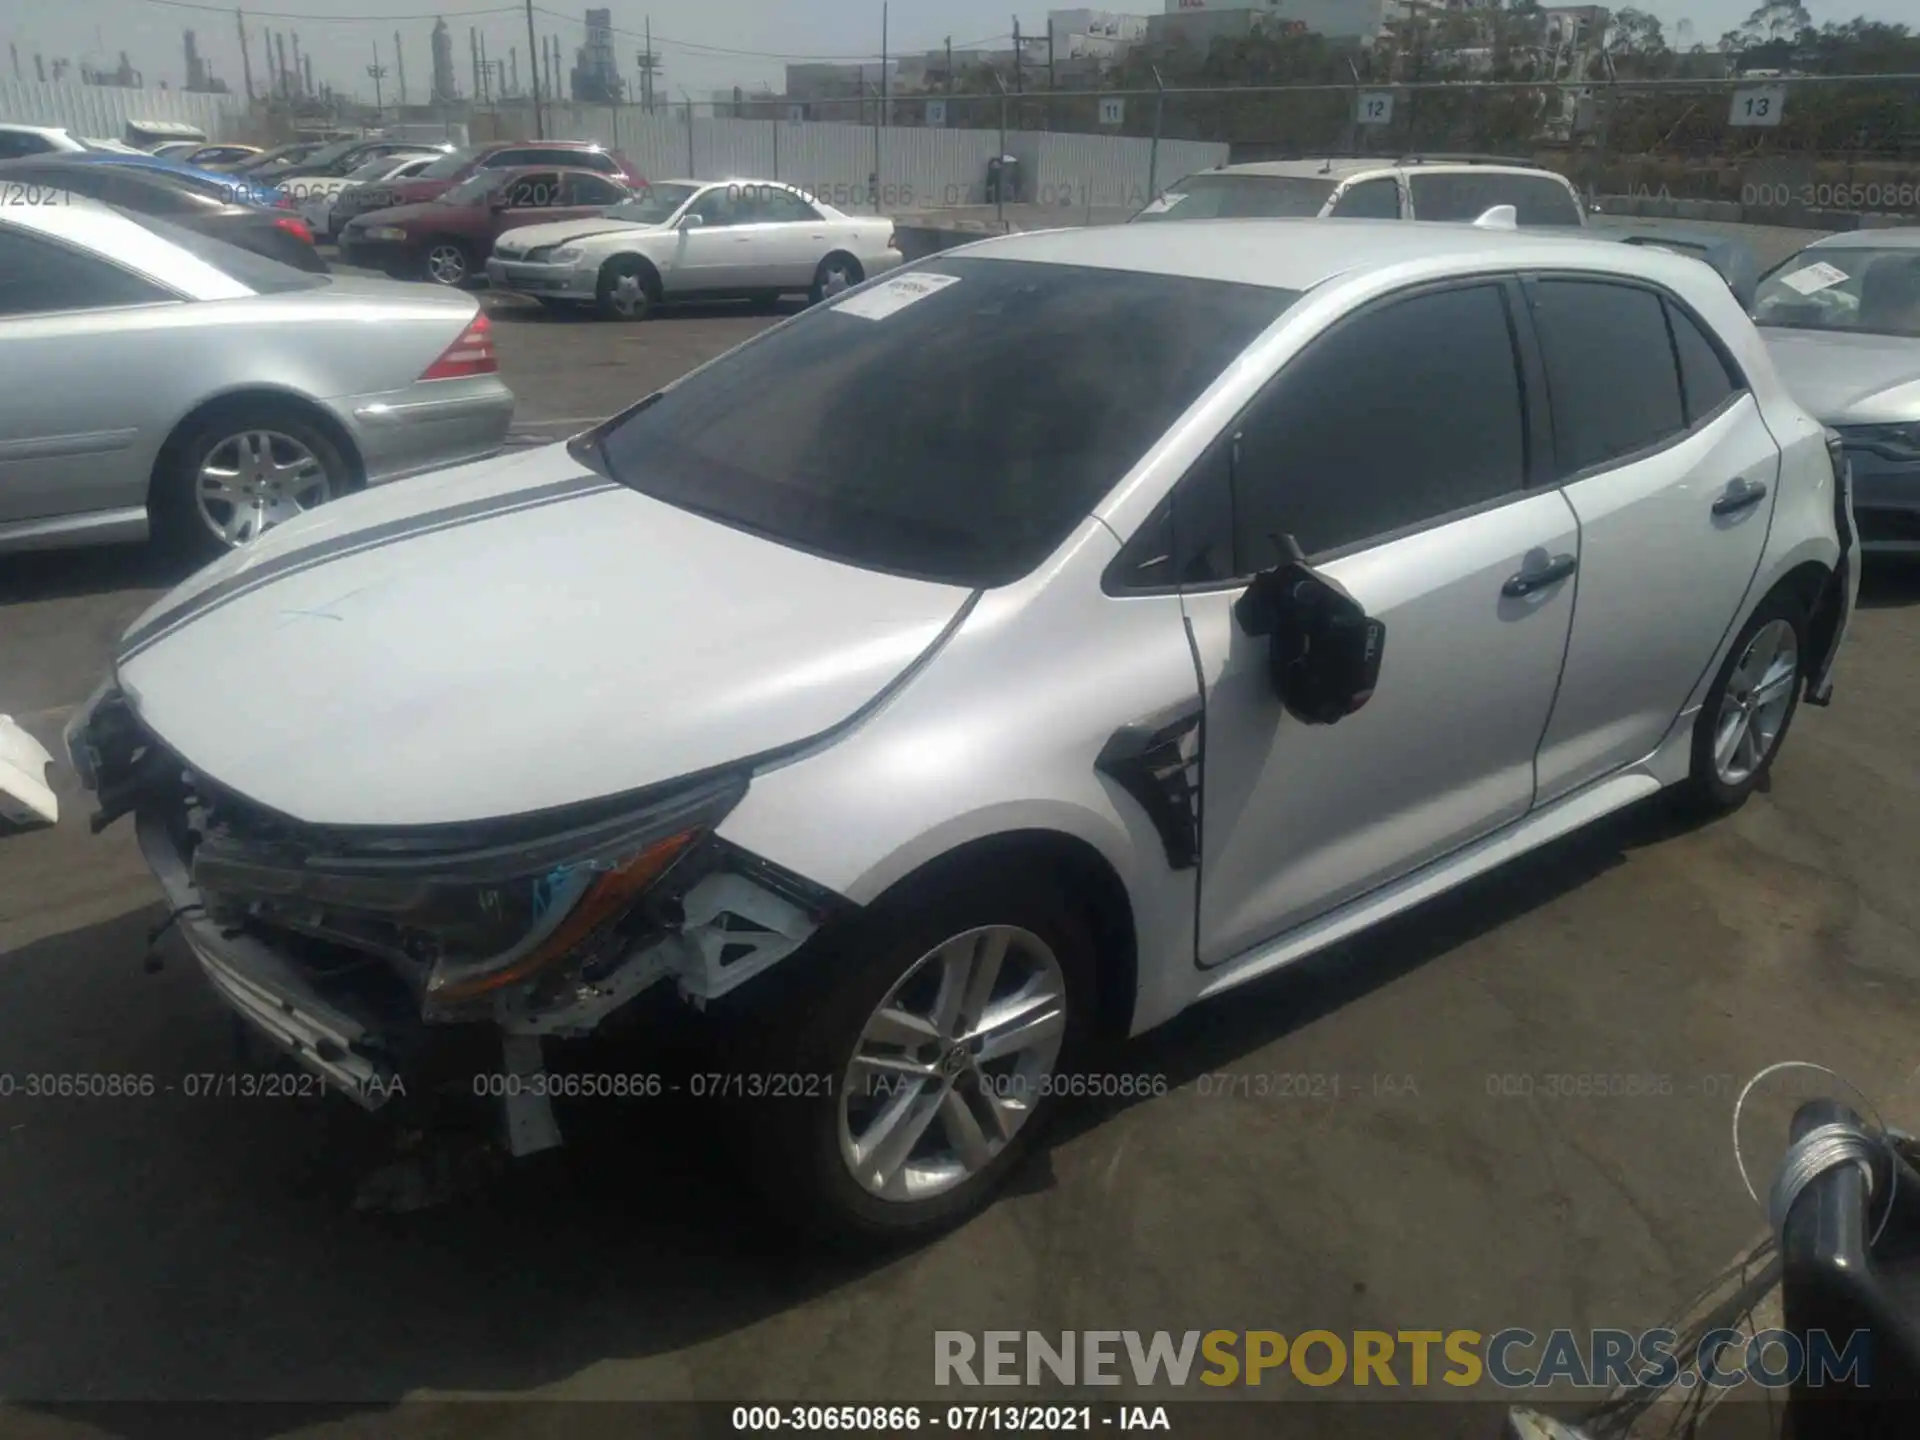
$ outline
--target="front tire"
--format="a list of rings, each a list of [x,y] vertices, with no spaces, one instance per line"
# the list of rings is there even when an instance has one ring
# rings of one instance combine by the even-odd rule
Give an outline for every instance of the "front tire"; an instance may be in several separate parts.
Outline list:
[[[1810,654],[1807,613],[1792,594],[1780,590],[1763,601],[1739,632],[1696,720],[1692,750],[1692,766],[1683,798],[1690,808],[1705,814],[1723,814],[1738,809],[1764,782],[1789,730],[1804,683]]]
[[[795,967],[754,1006],[735,1056],[746,1075],[814,1077],[796,1098],[744,1102],[753,1170],[771,1205],[802,1228],[828,1241],[866,1248],[925,1237],[954,1225],[987,1203],[1042,1132],[1094,1033],[1094,948],[1087,922],[1046,882],[999,875],[976,884],[962,882],[859,917],[840,940],[790,956],[780,968]]]
[[[452,238],[440,238],[429,242],[423,251],[422,262],[425,279],[450,288],[461,288],[473,278],[473,257],[466,243]]]
[[[634,256],[615,256],[602,267],[596,290],[596,310],[603,319],[638,322],[649,318],[658,299],[658,279],[646,262]]]
[[[861,283],[864,277],[862,268],[851,256],[836,252],[825,257],[818,266],[809,295],[810,303],[815,305]]]

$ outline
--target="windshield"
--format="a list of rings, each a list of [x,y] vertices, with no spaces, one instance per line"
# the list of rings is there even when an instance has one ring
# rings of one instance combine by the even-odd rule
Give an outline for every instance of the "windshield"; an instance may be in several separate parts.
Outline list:
[[[636,490],[786,544],[863,567],[972,587],[1003,585],[1029,572],[1056,547],[1239,353],[1298,297],[1295,291],[1120,270],[951,256],[933,258],[769,331],[610,422],[596,456],[609,475]]]
[[[1240,218],[1305,218],[1319,215],[1337,186],[1332,178],[1212,174],[1186,177],[1132,219],[1136,222],[1197,219]]]
[[[317,167],[328,165],[366,143],[363,139],[355,138],[331,143],[318,148],[301,159],[301,165]]]
[[[259,294],[275,294],[323,287],[331,282],[327,275],[309,273],[178,225],[156,216],[138,213],[116,206],[117,211]]]
[[[471,147],[453,151],[436,160],[418,173],[418,178],[433,180],[452,179],[461,173],[478,156],[478,151]]]
[[[697,187],[690,185],[658,184],[643,188],[632,198],[609,207],[602,213],[607,217],[636,223],[651,224],[664,223],[690,198],[697,192]]]
[[[351,181],[361,181],[382,179],[405,161],[402,157],[388,155],[367,161],[348,172],[346,178]]]
[[[1816,247],[1805,249],[1763,278],[1757,289],[1751,316],[1757,324],[1789,328],[1866,333],[1920,338],[1920,247]]]
[[[442,194],[439,198],[441,202],[455,205],[477,203],[502,184],[510,172],[494,171],[482,171]],[[434,167],[430,167],[420,174],[426,177]]]

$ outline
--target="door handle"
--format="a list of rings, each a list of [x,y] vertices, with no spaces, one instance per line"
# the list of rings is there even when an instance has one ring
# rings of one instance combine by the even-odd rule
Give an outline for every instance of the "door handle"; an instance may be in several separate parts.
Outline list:
[[[1765,498],[1769,489],[1764,483],[1750,482],[1741,490],[1727,492],[1712,502],[1711,511],[1714,516],[1730,515],[1749,508]]]
[[[1502,595],[1511,598],[1524,597],[1571,575],[1577,568],[1577,557],[1572,554],[1562,554],[1551,559],[1546,565],[1534,570],[1524,570],[1510,577],[1502,586]]]

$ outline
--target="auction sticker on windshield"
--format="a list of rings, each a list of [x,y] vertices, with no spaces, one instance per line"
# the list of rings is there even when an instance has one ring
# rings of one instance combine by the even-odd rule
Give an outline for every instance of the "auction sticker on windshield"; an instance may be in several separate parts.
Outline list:
[[[1781,282],[1801,294],[1811,294],[1843,282],[1850,278],[1846,272],[1824,262],[1816,262],[1781,277]]]
[[[880,320],[958,281],[959,276],[934,274],[910,274],[895,277],[859,294],[840,301],[833,308],[838,311],[870,320]]]

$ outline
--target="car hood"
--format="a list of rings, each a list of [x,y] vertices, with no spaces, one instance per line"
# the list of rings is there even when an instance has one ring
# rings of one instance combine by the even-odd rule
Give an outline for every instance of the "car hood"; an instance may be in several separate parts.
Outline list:
[[[515,228],[495,244],[496,253],[523,254],[537,247],[556,245],[601,234],[658,231],[663,227],[628,221],[610,220],[602,215]]]
[[[555,445],[381,487],[320,508],[203,570],[144,614],[124,639],[115,676],[144,723],[193,770],[259,804],[311,824],[410,826],[510,817],[629,792],[814,739],[856,716],[937,644],[969,604],[969,590],[857,569],[730,528],[602,479]]]
[[[1902,337],[1764,326],[1759,329],[1778,372],[1797,401],[1825,425],[1840,425],[1905,422],[1920,419],[1920,341]]]

